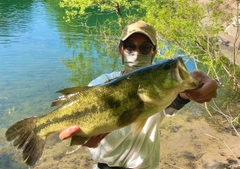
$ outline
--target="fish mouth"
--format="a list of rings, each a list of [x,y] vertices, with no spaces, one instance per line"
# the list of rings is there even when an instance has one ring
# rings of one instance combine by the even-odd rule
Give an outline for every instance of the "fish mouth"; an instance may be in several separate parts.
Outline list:
[[[189,75],[189,74],[185,65],[182,58],[177,58],[176,61],[176,66],[174,70],[175,77],[177,81],[181,82],[190,76]]]
[[[184,63],[182,57],[181,59],[180,57],[176,59],[176,66],[173,70],[173,77],[180,83],[186,83],[190,84],[194,88],[199,85],[197,81],[196,80],[192,78],[187,69]]]

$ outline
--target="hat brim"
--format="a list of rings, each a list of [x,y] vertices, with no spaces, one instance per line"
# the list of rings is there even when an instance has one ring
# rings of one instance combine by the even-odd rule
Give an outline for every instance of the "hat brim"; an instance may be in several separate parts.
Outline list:
[[[154,46],[155,45],[157,44],[152,40],[150,35],[145,32],[141,30],[137,30],[135,31],[134,31],[130,33],[126,36],[121,39],[123,41],[125,41],[127,38],[136,33],[140,33],[145,35],[150,39]]]

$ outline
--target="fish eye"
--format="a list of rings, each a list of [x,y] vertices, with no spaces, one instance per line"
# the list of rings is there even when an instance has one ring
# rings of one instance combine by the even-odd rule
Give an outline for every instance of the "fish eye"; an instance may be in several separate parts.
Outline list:
[[[164,70],[166,70],[170,69],[170,64],[169,63],[165,63],[163,66]]]

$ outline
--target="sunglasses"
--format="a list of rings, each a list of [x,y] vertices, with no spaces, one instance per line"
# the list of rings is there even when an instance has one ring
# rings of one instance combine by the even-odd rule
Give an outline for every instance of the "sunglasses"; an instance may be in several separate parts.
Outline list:
[[[145,55],[150,53],[153,47],[153,45],[148,43],[144,43],[139,46],[139,50],[141,53]],[[130,53],[134,52],[136,50],[137,46],[133,43],[124,43],[123,46],[124,50],[125,50]]]

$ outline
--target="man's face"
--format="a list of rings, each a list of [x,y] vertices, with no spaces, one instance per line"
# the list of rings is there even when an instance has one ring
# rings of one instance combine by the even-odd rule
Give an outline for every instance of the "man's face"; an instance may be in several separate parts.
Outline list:
[[[141,48],[144,50],[145,47],[145,51],[149,49],[149,53],[142,53],[143,54],[147,54],[151,53],[154,57],[156,55],[156,51],[154,46],[151,41],[146,35],[139,33],[135,33],[133,34],[127,38],[124,42],[124,44],[120,50],[120,55],[122,56],[123,51],[126,50],[129,52],[130,51],[130,52],[134,52],[141,53]],[[127,46],[128,47],[132,45],[135,46],[135,49],[133,48],[131,48],[135,50],[129,50],[128,50]],[[126,48],[123,47],[125,46]],[[146,49],[147,47],[148,49]]]
[[[129,72],[149,65],[151,64],[156,54],[155,46],[153,45],[151,41],[146,35],[139,33],[135,33],[128,37],[123,43],[120,49],[119,48],[120,56],[121,58],[122,56],[122,63],[123,63],[125,67],[125,71]]]

